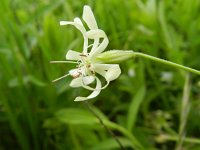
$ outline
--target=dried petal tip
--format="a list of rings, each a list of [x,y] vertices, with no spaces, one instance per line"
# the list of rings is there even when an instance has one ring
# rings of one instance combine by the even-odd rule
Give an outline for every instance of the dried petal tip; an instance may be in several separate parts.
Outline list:
[[[111,51],[107,51],[100,54],[96,57],[96,60],[104,63],[119,63],[128,59],[132,57],[134,57],[135,54],[134,53],[132,50],[109,50]]]

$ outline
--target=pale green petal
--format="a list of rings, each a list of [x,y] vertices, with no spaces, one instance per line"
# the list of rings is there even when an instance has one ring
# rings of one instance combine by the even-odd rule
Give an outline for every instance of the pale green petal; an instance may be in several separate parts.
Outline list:
[[[74,22],[70,21],[60,21],[60,25],[72,25],[76,27],[82,34],[84,38],[84,44],[83,53],[87,53],[88,43],[88,38],[86,36],[86,31],[85,27],[84,27],[82,22],[81,22],[80,18],[76,17],[74,20]]]
[[[96,57],[94,56],[96,56],[105,50],[109,42],[107,37],[105,37],[101,43],[100,42],[99,46],[92,51],[90,52],[89,57],[92,59]]]
[[[79,30],[82,32],[83,36],[85,36],[86,30],[81,21],[80,18],[76,17],[74,20],[74,26]]]
[[[70,21],[60,21],[60,25],[73,25],[74,26],[84,34],[86,33],[86,30],[81,21],[78,17],[74,19],[74,22]]]
[[[86,30],[81,20],[79,19],[81,18],[76,17],[74,20],[74,21],[76,24],[76,28],[77,28],[82,32],[84,39],[84,44],[83,53],[87,53],[88,43],[88,38],[86,36]]]
[[[81,33],[85,35],[86,31],[83,25],[78,22],[77,23],[77,19],[74,19],[74,22],[70,21],[60,21],[60,25],[72,25],[76,27],[77,29],[81,31]],[[75,21],[76,21],[76,22],[75,23]]]
[[[78,78],[73,79],[69,85],[70,86],[74,88],[81,87],[82,85],[82,77],[78,77]]]
[[[80,55],[82,54],[76,51],[70,50],[69,49],[66,55],[66,59],[69,60],[80,60]]]
[[[60,23],[61,27],[63,25],[73,25],[75,23],[71,21],[60,21]]]
[[[74,101],[83,101],[88,100],[94,98],[99,95],[99,94],[101,90],[100,91],[101,87],[101,83],[99,79],[97,77],[96,79],[97,83],[96,84],[96,88],[94,89],[97,89],[93,91],[89,96],[85,97],[80,97],[82,96],[76,97]]]
[[[104,31],[99,29],[95,29],[97,30],[91,30],[87,32],[86,33],[86,37],[92,39],[96,40],[94,41],[96,45],[95,44],[91,51],[89,55],[90,58],[92,59],[97,55],[104,51],[107,46],[109,42],[107,37]],[[103,38],[103,40],[99,45],[99,39],[102,38]]]
[[[76,88],[77,87],[81,87],[85,85],[91,84],[93,82],[95,78],[92,76],[87,76],[85,77],[80,77],[76,78],[71,81],[70,86]]]
[[[93,47],[92,48],[90,53],[93,52],[95,52],[99,45],[100,38],[106,38],[106,35],[104,31],[99,29],[95,29],[97,30],[91,30],[87,32],[86,33],[86,37],[90,39],[94,39]]]
[[[88,85],[92,83],[95,79],[95,77],[93,76],[85,76],[87,77],[83,77],[82,80],[83,85]]]
[[[77,18],[74,18],[74,22],[82,26],[84,26],[80,18],[79,17],[75,17]]]
[[[97,30],[91,30],[86,32],[86,36],[90,39],[101,38],[105,38],[106,36],[105,32],[104,31],[100,29],[95,29]]]
[[[113,65],[107,72],[105,76],[105,77],[107,81],[111,81],[117,79],[121,73],[121,69],[120,69],[119,65]]]
[[[107,82],[109,82],[116,79],[117,78],[118,78],[121,73],[121,70],[118,64],[96,64],[94,65],[95,69],[95,73],[96,72],[101,75],[105,78]]]
[[[93,51],[98,47],[100,39],[99,38],[95,38],[97,39],[94,39],[94,43],[93,43],[91,51]]]
[[[85,7],[84,5],[83,14],[83,18],[82,16],[83,19],[86,23],[90,29],[97,29],[98,27],[93,13],[90,7],[86,5]]]

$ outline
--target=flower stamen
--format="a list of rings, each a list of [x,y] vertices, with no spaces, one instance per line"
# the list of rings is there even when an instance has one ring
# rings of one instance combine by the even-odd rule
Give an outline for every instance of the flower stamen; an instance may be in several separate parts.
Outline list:
[[[65,75],[60,77],[52,81],[53,82],[55,82],[66,77],[70,75],[71,74],[67,74]]]
[[[50,61],[50,63],[73,63],[78,64],[78,62],[76,61]]]

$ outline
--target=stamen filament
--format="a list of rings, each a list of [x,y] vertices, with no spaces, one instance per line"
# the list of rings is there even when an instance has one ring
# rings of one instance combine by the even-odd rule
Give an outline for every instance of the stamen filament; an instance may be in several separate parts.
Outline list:
[[[77,60],[76,62],[74,61],[50,61],[50,63],[73,63],[78,64]]]
[[[55,82],[66,77],[70,75],[71,74],[67,74],[65,75],[60,77],[52,81],[53,82]]]

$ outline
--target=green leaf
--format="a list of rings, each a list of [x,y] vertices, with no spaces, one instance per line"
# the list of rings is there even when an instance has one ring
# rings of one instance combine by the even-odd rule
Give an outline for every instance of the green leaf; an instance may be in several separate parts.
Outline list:
[[[92,148],[90,149],[93,150],[108,150],[115,149],[119,149],[119,146],[117,142],[112,138],[113,139],[107,139],[98,144],[97,144]],[[124,147],[132,147],[132,143],[130,142],[131,141],[125,138],[119,138],[119,139],[121,143]]]
[[[127,124],[128,130],[130,131],[134,128],[135,124],[135,120],[137,119],[137,116],[140,105],[144,98],[145,94],[145,87],[144,84],[141,88],[140,87],[136,93],[135,97],[133,98],[128,111]]]
[[[64,123],[71,124],[81,124],[90,125],[94,125],[98,123],[98,119],[91,113],[85,110],[76,108],[66,108],[68,109],[64,109],[60,110],[55,114],[57,119],[62,122]]]

